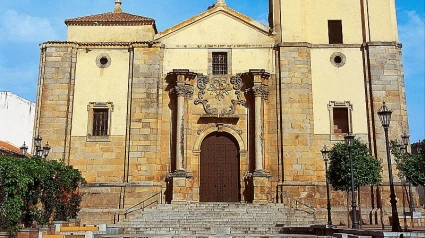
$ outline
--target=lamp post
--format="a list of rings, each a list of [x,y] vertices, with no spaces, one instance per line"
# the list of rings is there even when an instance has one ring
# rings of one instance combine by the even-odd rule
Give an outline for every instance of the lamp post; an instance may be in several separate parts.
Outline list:
[[[399,176],[401,180],[403,188],[402,199],[404,222],[404,231],[408,232],[407,221],[405,206],[405,202],[406,198],[405,198],[406,184],[406,180],[405,176],[401,176],[399,173]],[[405,154],[406,152],[407,147],[404,146],[403,141],[401,142],[400,143],[397,139],[396,144],[402,154]],[[397,164],[398,164],[399,161],[397,157],[394,158],[394,159]]]
[[[412,191],[412,186],[410,181],[407,181],[409,186],[409,207],[411,219],[411,223],[413,226],[413,213],[415,210]],[[406,154],[407,155],[408,155],[408,151],[407,148],[409,144],[410,140],[410,135],[408,135],[405,131],[402,136],[401,136],[404,147],[403,148],[405,149],[403,149]]]
[[[390,201],[392,209],[392,231],[395,232],[400,232],[401,230],[398,214],[397,207],[397,202],[394,187],[392,171],[391,159],[390,154],[388,134],[388,129],[390,125],[392,111],[386,106],[385,102],[384,101],[382,106],[377,113],[384,129],[386,145],[387,157],[388,169],[390,189]]]
[[[349,154],[350,165],[351,183],[351,189],[352,193],[351,194],[352,204],[353,222],[352,227],[353,229],[357,229],[359,228],[359,224],[357,219],[356,210],[357,208],[355,196],[354,176],[353,170],[353,166],[351,150],[353,145],[354,145],[355,137],[350,131],[344,138],[346,144],[348,148]]]
[[[325,163],[325,176],[326,180],[327,198],[327,213],[328,219],[326,228],[331,228],[333,227],[331,213],[331,212],[330,193],[329,188],[328,169],[328,161],[329,161],[328,157],[329,151],[326,145],[325,144],[323,148],[321,151],[323,159]]]
[[[45,159],[46,159],[49,153],[51,148],[49,144],[48,145],[48,141],[45,146],[43,146],[41,145],[42,139],[43,138],[38,135],[35,137],[34,138],[34,146],[35,144],[34,156],[41,157]]]
[[[20,148],[21,155],[25,156],[28,150],[28,145],[27,147],[24,140],[24,143]]]

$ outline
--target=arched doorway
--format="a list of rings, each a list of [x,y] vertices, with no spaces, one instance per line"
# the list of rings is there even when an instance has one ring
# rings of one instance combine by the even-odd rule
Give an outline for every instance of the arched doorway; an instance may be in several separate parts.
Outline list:
[[[200,202],[240,202],[240,161],[239,150],[237,142],[230,134],[222,132],[214,132],[207,136],[201,144],[200,169]]]

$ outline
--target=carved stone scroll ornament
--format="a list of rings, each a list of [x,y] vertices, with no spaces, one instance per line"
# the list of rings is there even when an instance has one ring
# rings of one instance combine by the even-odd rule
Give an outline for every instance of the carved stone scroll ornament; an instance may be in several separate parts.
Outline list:
[[[231,91],[229,83],[226,82],[228,81],[224,78],[214,78],[208,89],[208,90],[210,93],[210,95],[215,95],[215,98],[219,101],[220,101],[225,98],[225,96],[229,95],[229,91]]]
[[[227,115],[231,115],[235,113],[237,105],[246,106],[246,101],[242,99],[242,93],[241,89],[243,85],[242,80],[240,75],[236,75],[231,77],[230,83],[233,85],[233,89],[237,98],[231,100],[231,106],[226,109],[222,109],[221,114],[223,116]],[[199,88],[198,99],[195,100],[195,105],[202,104],[206,113],[209,114],[217,115],[219,111],[215,108],[213,108],[208,104],[208,100],[204,99],[205,91],[208,83],[209,85],[209,80],[207,76],[202,76],[198,77],[197,87]],[[225,79],[215,79],[208,89],[211,94],[215,94],[215,98],[220,101],[220,100],[224,99],[227,94],[228,96],[230,91],[229,86]]]
[[[208,104],[208,100],[204,99],[203,97],[205,93],[205,90],[209,81],[208,77],[203,75],[200,75],[199,77],[198,75],[197,86],[199,90],[198,97],[199,98],[195,99],[194,104],[197,105],[202,104],[206,113],[214,115],[214,114],[218,114],[218,110],[214,108],[210,108],[212,107]]]
[[[230,82],[233,86],[234,91],[235,89],[235,94],[237,97],[237,99],[236,100],[232,99],[231,102],[232,104],[229,109],[223,109],[222,111],[222,115],[231,115],[235,113],[236,107],[238,105],[246,106],[246,101],[241,98],[241,93],[242,95],[241,89],[243,84],[242,83],[242,79],[239,74],[235,76],[232,76]]]

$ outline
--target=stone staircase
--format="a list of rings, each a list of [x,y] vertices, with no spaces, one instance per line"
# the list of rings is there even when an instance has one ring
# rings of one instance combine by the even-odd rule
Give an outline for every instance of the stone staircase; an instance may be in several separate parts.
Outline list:
[[[314,216],[303,211],[296,210],[288,207],[282,204],[266,204],[262,205],[258,204],[230,203],[199,203],[195,204],[161,204],[156,207],[146,209],[142,214],[126,220],[118,224],[108,225],[107,230],[107,234],[100,237],[203,237],[289,237],[284,235],[280,235],[279,232],[283,226],[308,226],[314,224]],[[313,237],[305,235],[300,237]]]

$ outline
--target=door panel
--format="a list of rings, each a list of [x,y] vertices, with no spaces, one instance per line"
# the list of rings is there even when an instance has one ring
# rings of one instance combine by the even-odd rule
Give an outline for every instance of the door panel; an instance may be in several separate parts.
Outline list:
[[[201,146],[200,177],[200,202],[240,202],[239,174],[239,155],[236,140],[226,133],[220,133],[216,132],[205,138]]]

